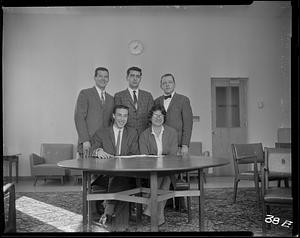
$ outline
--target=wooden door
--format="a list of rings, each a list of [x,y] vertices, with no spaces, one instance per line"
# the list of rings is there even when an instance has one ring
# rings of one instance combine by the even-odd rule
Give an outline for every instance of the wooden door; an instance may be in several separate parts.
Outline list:
[[[231,144],[234,143],[246,143],[247,139],[247,113],[246,106],[247,78],[211,78],[212,116],[212,155],[215,157],[223,157],[228,158],[231,164],[218,168],[214,168],[214,175],[221,176],[234,175],[234,170],[232,157]]]

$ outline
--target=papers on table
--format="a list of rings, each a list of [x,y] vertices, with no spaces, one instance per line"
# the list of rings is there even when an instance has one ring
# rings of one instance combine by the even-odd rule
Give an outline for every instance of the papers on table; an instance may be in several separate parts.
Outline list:
[[[163,157],[163,155],[147,155],[143,154],[141,155],[133,155],[121,156],[123,155],[117,156],[112,157],[115,158],[137,158],[142,157],[140,158],[146,157],[151,158],[149,157],[156,158]]]

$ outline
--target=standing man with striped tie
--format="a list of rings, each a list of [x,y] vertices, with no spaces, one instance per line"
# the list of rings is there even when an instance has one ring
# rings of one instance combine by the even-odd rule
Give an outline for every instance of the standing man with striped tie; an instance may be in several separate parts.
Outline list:
[[[111,117],[114,104],[114,100],[112,96],[105,91],[106,87],[109,81],[109,70],[103,67],[99,67],[95,69],[94,79],[95,81],[95,86],[90,88],[84,89],[80,91],[77,101],[74,116],[75,124],[78,136],[78,143],[77,150],[81,158],[88,154],[91,146],[90,142],[91,138],[98,128],[107,127],[111,124]]]
[[[106,87],[109,81],[109,72],[107,68],[99,67],[95,69],[94,78],[95,86],[93,87],[81,90],[77,99],[74,116],[75,124],[78,136],[78,142],[77,151],[81,159],[89,155],[91,146],[91,139],[97,129],[107,127],[111,124],[112,118],[112,114],[114,103],[113,96],[106,92]],[[108,182],[107,178],[101,179],[102,175],[99,176],[94,173],[92,177],[93,182],[92,185],[93,189],[95,188],[93,185],[106,189]],[[99,202],[92,202],[93,216],[101,215],[104,209]],[[98,210],[99,214],[95,213]],[[97,206],[99,209],[96,209]],[[96,205],[96,203],[100,205]]]
[[[117,155],[128,155],[139,154],[138,139],[138,135],[136,129],[128,127],[126,125],[128,118],[128,114],[129,110],[127,106],[123,105],[115,105],[114,107],[113,114],[114,124],[110,127],[98,129],[91,140],[92,144],[91,151],[92,149],[94,155],[101,159],[113,159],[112,156]],[[100,224],[106,226],[111,224],[114,217],[116,226],[111,229],[117,229],[117,231],[123,231],[128,228],[129,214],[129,203],[127,202],[111,200],[113,201],[108,200],[104,202],[105,209],[103,214],[100,219]],[[115,192],[125,190],[136,187],[135,178],[123,177],[114,176],[116,177],[109,177],[108,192]]]
[[[115,94],[114,99],[115,104],[121,104],[126,105],[129,109],[129,113],[127,125],[128,127],[132,127],[137,129],[138,134],[141,134],[149,125],[148,114],[153,105],[153,98],[150,92],[139,89],[139,85],[141,81],[142,75],[142,70],[137,67],[130,67],[127,71],[127,75],[126,79],[128,82],[128,88]]]

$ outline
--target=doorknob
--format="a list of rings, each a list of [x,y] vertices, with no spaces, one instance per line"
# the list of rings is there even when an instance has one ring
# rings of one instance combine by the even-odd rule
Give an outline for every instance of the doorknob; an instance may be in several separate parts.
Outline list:
[[[215,135],[215,131],[212,131],[212,135]]]

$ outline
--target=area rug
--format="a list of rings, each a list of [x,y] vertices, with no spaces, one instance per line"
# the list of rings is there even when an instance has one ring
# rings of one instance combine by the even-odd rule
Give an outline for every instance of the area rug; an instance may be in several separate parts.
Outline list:
[[[16,192],[17,222],[17,232],[80,232],[82,219],[82,193],[77,191],[75,192]],[[253,232],[254,236],[262,236],[262,216],[261,209],[257,204],[255,190],[251,188],[239,188],[236,204],[232,203],[233,193],[233,189],[228,188],[222,189],[205,189],[205,202],[204,206],[205,212],[205,231],[212,232],[231,232],[248,231]],[[159,232],[199,232],[198,226],[199,222],[198,217],[198,198],[193,196],[192,201],[191,215],[192,219],[188,224],[187,213],[179,212],[171,208],[166,208],[165,213],[166,223],[159,227]],[[273,216],[279,218],[278,224],[272,224],[270,230],[267,230],[267,236],[284,236],[288,237],[292,236],[292,225],[293,217],[291,208],[275,208],[270,211]],[[150,232],[150,223],[149,219],[143,219],[138,225],[135,221],[130,221],[129,232]],[[106,231],[101,229],[97,231]]]

